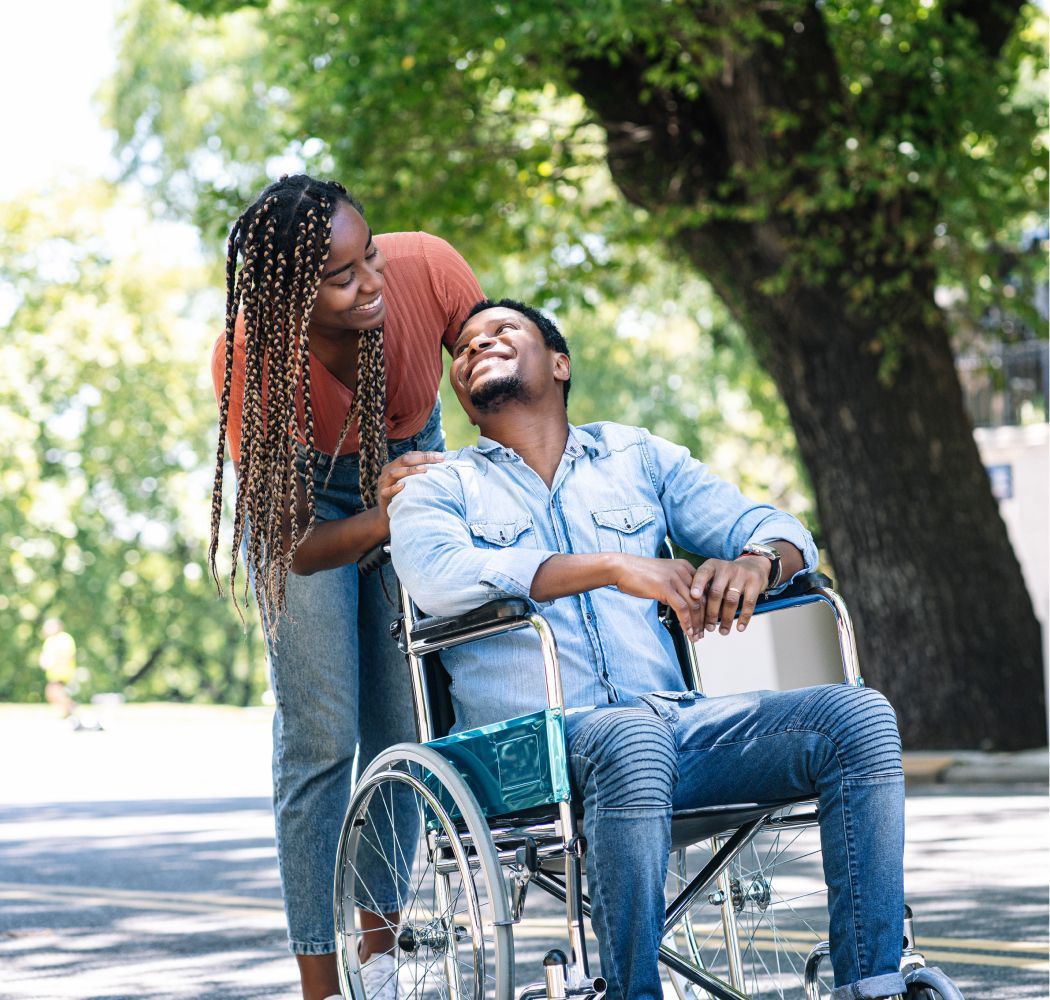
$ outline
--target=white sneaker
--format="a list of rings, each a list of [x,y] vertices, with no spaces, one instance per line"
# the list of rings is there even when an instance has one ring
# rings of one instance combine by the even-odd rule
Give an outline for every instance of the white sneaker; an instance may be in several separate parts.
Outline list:
[[[361,978],[367,1000],[398,1000],[399,996],[397,977],[397,969],[394,957],[390,954],[383,954],[374,957],[361,966]]]

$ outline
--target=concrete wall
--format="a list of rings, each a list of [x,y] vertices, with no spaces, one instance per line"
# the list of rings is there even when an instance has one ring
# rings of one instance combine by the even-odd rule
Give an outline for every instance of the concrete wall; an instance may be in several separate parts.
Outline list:
[[[999,507],[1020,564],[1036,615],[1043,627],[1044,655],[1044,670],[1050,670],[1050,512],[1050,424],[976,429],[975,437],[984,465],[991,468],[993,485],[1009,485],[1009,495],[1001,495]]]
[[[981,428],[975,431],[975,438],[985,467],[1008,469],[1012,495],[1000,498],[999,507],[1021,566],[1036,614],[1046,630],[1050,603],[1048,555],[1050,546],[1050,425],[1040,424],[1023,427],[1013,426],[993,428]],[[993,473],[993,485],[998,478]]]

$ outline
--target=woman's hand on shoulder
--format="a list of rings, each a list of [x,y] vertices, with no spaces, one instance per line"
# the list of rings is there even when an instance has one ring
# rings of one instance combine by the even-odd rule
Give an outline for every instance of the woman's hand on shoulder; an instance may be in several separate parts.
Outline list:
[[[381,471],[378,482],[378,506],[383,518],[388,520],[388,508],[392,498],[403,489],[405,480],[410,476],[426,472],[428,467],[444,461],[444,453],[433,451],[411,451],[386,464]]]

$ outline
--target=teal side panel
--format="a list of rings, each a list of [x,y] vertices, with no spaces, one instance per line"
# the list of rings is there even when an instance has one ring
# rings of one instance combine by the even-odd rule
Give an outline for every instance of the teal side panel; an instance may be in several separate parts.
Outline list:
[[[569,799],[569,779],[563,719],[560,710],[548,709],[529,715],[452,735],[426,744],[439,752],[454,765],[470,787],[485,815],[491,817],[518,812]],[[451,802],[443,801],[455,819],[459,817]]]

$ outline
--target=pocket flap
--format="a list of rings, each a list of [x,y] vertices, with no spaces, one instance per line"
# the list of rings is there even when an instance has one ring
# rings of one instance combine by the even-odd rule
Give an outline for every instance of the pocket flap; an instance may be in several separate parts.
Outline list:
[[[526,515],[515,519],[501,519],[481,520],[469,522],[469,527],[473,535],[495,545],[506,546],[513,544],[519,536],[532,527],[532,518]]]
[[[637,504],[628,506],[592,511],[592,517],[597,525],[613,529],[625,533],[632,533],[655,520],[655,513],[651,506],[643,504]]]

